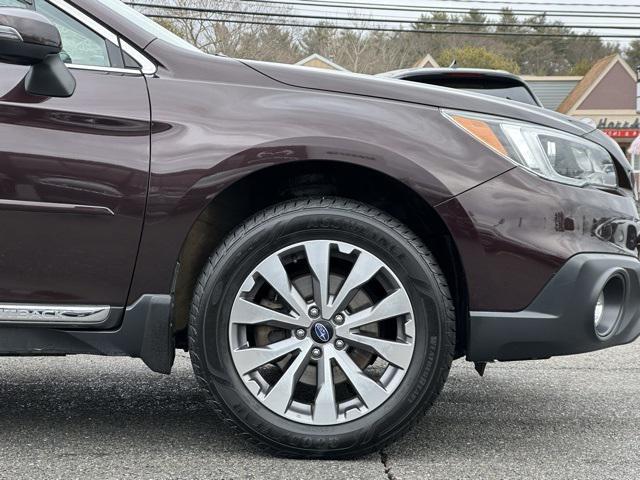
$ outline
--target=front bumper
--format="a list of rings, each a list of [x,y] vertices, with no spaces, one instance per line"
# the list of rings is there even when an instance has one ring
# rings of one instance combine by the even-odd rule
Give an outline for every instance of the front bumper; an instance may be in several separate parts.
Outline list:
[[[467,357],[469,361],[515,360],[536,359],[587,352],[631,342],[640,335],[640,261],[635,257],[612,254],[583,253],[571,257],[542,290],[526,309],[516,312],[470,312]],[[619,300],[621,306],[620,311],[615,313],[615,322],[610,333],[604,337],[597,335],[594,326],[594,310],[598,297],[609,280],[615,277],[623,288]]]

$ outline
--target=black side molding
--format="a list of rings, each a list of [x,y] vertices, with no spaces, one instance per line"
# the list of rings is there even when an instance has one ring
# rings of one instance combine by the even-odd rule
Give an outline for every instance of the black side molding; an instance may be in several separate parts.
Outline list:
[[[0,327],[0,356],[15,355],[53,355],[86,354],[117,356],[127,356],[139,358],[152,370],[159,373],[169,374],[173,365],[175,350],[171,313],[172,309],[172,297],[168,295],[156,295],[148,294],[142,296],[133,304],[125,309],[120,327],[112,330],[70,330],[51,328],[17,327]]]

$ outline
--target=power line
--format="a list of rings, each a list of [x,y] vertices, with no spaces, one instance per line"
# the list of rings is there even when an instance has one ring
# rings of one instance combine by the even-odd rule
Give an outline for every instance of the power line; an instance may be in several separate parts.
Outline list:
[[[640,30],[637,26],[619,25],[564,25],[513,23],[474,22],[466,21],[445,21],[437,20],[419,21],[415,19],[377,18],[358,18],[339,16],[315,15],[269,12],[251,12],[239,10],[213,9],[198,7],[185,7],[170,5],[163,5],[133,2],[127,2],[127,4],[132,6],[159,9],[218,14],[245,15],[260,17],[294,18],[298,19],[311,20],[353,21],[371,23],[422,24],[466,26],[499,27],[526,27],[543,29],[576,28],[580,28],[594,30],[604,29],[613,30]]]
[[[555,1],[551,2],[541,1],[525,1],[521,2],[494,0],[445,0],[449,2],[462,3],[496,4],[497,3],[511,5],[533,5],[556,6],[575,6],[575,2],[563,2]],[[589,3],[582,6],[605,7],[637,8],[639,4],[607,3]]]
[[[268,25],[288,27],[315,28],[330,29],[353,30],[385,32],[429,34],[457,34],[475,36],[519,36],[561,38],[616,38],[633,39],[640,38],[640,35],[606,35],[584,34],[566,34],[523,32],[484,32],[464,30],[434,30],[412,29],[404,29],[377,27],[366,27],[320,24],[297,23],[281,22],[267,22],[259,21],[204,18],[174,15],[166,15],[148,14],[147,16],[152,18],[171,19],[228,23],[258,25]]]
[[[253,3],[298,6],[309,6],[341,9],[390,11],[424,13],[467,13],[471,10],[474,10],[482,14],[496,15],[504,13],[502,9],[471,9],[466,7],[417,7],[409,5],[389,4],[362,4],[350,2],[344,2],[337,0],[297,0],[293,1],[275,0],[239,0],[245,3]],[[509,8],[509,12],[515,15],[528,16],[539,16],[543,14],[548,17],[617,18],[640,18],[640,15],[631,12],[627,13],[607,13],[593,12],[581,10],[549,10],[542,12],[539,10],[514,10]]]
[[[422,13],[468,13],[473,10],[481,14],[494,15],[499,15],[504,12],[500,9],[483,9],[481,10],[462,7],[427,7],[397,6],[390,4],[376,4],[374,6],[350,2],[344,2],[337,0],[294,0],[290,1],[282,0],[239,0],[244,3],[252,3],[293,6],[291,7],[305,6],[357,10],[374,10]],[[626,13],[606,13],[570,10],[572,11],[560,10],[545,11],[535,10],[513,10],[509,9],[509,13],[519,16],[533,16],[538,17],[542,15],[549,17],[572,17],[612,19],[625,18],[640,18],[640,14]],[[379,5],[389,5],[388,7]]]
[[[447,2],[481,4],[503,4],[506,6],[544,5],[542,6],[576,6],[575,2],[562,2],[556,1],[552,2],[542,1],[527,1],[521,2],[494,0],[446,0]],[[638,4],[623,4],[601,3],[594,4],[588,3],[581,6],[598,7],[638,8]],[[413,5],[409,5],[382,3],[373,2],[372,5],[377,6],[400,7],[413,7]],[[330,0],[334,3],[348,3],[355,4],[358,2],[347,2],[339,0]],[[307,0],[312,3],[323,3],[327,0]],[[436,0],[440,2],[445,0]],[[469,9],[474,7],[465,7]]]

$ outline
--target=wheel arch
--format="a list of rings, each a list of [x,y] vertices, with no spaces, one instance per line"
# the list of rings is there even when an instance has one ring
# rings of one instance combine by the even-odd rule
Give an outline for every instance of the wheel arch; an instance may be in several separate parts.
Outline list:
[[[273,204],[296,198],[311,196],[339,196],[369,204],[390,214],[411,228],[431,250],[436,257],[446,277],[455,302],[457,321],[457,334],[456,349],[457,355],[462,354],[466,343],[466,331],[468,311],[468,292],[462,262],[451,233],[435,209],[417,193],[404,183],[391,176],[371,168],[342,161],[324,160],[308,160],[301,162],[279,163],[253,172],[235,181],[210,200],[192,225],[181,248],[174,281],[175,297],[173,311],[177,345],[185,347],[187,321],[194,286],[207,259],[215,248],[234,227],[253,214]]]

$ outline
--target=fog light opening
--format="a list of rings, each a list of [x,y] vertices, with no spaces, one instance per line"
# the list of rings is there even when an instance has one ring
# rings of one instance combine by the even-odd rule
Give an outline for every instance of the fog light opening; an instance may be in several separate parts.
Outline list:
[[[611,336],[614,332],[620,320],[624,302],[625,284],[624,278],[618,274],[609,279],[598,296],[594,309],[594,327],[596,335],[602,340]]]
[[[594,309],[594,322],[596,331],[601,323],[604,311],[604,292],[601,292],[597,300],[596,305]]]

